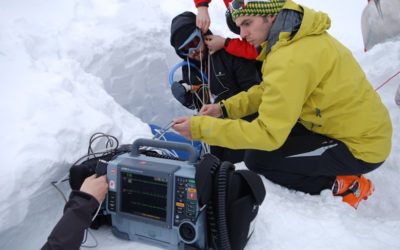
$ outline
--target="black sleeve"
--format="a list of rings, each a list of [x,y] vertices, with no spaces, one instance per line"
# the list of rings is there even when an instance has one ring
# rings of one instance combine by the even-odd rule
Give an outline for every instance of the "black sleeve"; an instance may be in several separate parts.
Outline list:
[[[184,83],[186,83],[182,80],[178,82],[173,82],[173,84],[171,86],[171,91],[176,100],[178,100],[181,104],[190,109],[195,109],[195,105],[193,101],[192,94],[185,89],[186,88],[181,85]]]
[[[72,191],[69,199],[64,208],[64,214],[63,216],[56,225],[49,236],[47,241],[41,250],[79,250],[84,236],[84,231],[90,226],[93,215],[99,205],[98,201],[92,196],[86,193],[78,191]]]
[[[180,81],[180,83],[184,82],[190,85],[201,85],[202,83],[202,78],[200,72],[191,66],[189,70],[189,67],[186,65],[182,67],[182,78],[184,78]],[[202,106],[202,104],[199,100],[203,100],[203,92],[201,91],[197,91],[197,97],[195,94],[191,93],[187,93],[185,96],[185,104],[182,104],[185,106],[190,109],[195,109],[200,110]],[[197,67],[200,68],[199,64]],[[190,63],[192,63],[196,63],[192,62]]]
[[[246,91],[247,90],[254,85],[258,84],[262,81],[261,76],[261,62],[249,60],[241,58],[236,57],[234,60],[233,64],[235,77],[236,77],[237,83],[242,91]]]

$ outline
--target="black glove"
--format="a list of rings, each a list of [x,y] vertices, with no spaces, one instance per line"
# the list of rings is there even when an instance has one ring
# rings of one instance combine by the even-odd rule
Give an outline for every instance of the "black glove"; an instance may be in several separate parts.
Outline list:
[[[195,104],[194,106],[192,95],[190,91],[191,91],[191,85],[188,84],[182,81],[178,82],[174,81],[171,87],[172,95],[183,105],[188,108],[193,109],[195,108]]]

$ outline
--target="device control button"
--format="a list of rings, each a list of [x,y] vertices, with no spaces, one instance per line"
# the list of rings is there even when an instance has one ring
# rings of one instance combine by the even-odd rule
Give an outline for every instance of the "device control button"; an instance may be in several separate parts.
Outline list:
[[[113,204],[108,204],[108,209],[111,211],[115,211],[115,205]]]
[[[196,193],[192,192],[189,192],[188,194],[188,198],[191,200],[195,200],[196,198]]]
[[[109,188],[111,189],[115,189],[115,182],[112,180],[110,180],[109,183]]]
[[[192,224],[188,222],[184,222],[180,225],[179,230],[179,234],[182,240],[187,243],[191,243],[195,241],[196,237],[196,230]]]
[[[176,206],[179,207],[183,208],[184,206],[185,208],[185,204],[181,202],[176,202]]]

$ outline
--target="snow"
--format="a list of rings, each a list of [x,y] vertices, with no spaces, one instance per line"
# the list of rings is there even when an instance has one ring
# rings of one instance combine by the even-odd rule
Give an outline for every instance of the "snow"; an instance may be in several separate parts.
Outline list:
[[[3,118],[0,127],[2,132],[0,190],[0,249],[38,249],[45,241],[49,233],[62,214],[63,200],[50,183],[64,177],[72,163],[85,154],[90,136],[99,131],[116,136],[123,143],[130,143],[138,137],[151,137],[147,123],[153,123],[163,126],[177,115],[191,114],[175,101],[169,91],[167,82],[169,70],[179,61],[169,43],[169,24],[173,16],[185,10],[195,11],[192,1],[82,0],[54,1],[1,1],[0,7],[0,113]],[[259,213],[256,230],[246,249],[400,249],[400,200],[397,183],[400,176],[399,164],[400,160],[400,108],[395,105],[393,97],[400,80],[399,75],[378,91],[390,112],[394,128],[392,153],[385,163],[377,170],[366,176],[374,181],[376,192],[356,210],[332,196],[328,190],[315,197],[283,188],[264,179],[267,195]],[[303,0],[299,1],[331,15],[333,28],[329,31],[353,51],[372,84],[376,87],[400,70],[400,40],[377,45],[367,53],[362,53],[363,48],[360,27],[361,12],[367,1],[328,0],[319,2]],[[143,243],[123,241],[115,238],[106,226],[93,233],[98,242],[98,249],[160,249]],[[222,16],[224,9],[222,1],[214,1],[210,7],[213,32],[220,34],[229,34]],[[67,183],[59,185],[64,191],[69,192]],[[89,235],[88,244],[94,244],[94,238]]]
[[[400,1],[396,0],[379,0],[382,13],[382,16],[379,15],[378,9],[373,1],[369,2],[362,14],[361,22],[362,32],[365,48],[367,50],[371,49],[375,45],[387,41],[393,40],[397,40],[400,36],[400,15],[398,11],[400,8]]]

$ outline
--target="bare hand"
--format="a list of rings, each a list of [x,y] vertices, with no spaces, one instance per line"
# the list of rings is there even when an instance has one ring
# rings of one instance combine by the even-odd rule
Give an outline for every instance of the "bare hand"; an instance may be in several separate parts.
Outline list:
[[[174,124],[172,127],[173,129],[183,136],[189,140],[192,140],[190,124],[191,117],[178,117],[180,118],[176,118],[173,120]]]
[[[222,112],[219,104],[206,104],[208,105],[203,105],[200,111],[199,110],[199,115],[210,116],[215,117],[217,118],[222,116]]]
[[[216,35],[207,35],[205,38],[205,43],[207,46],[209,50],[210,54],[212,54],[223,48],[224,48],[224,46],[226,38]]]
[[[208,11],[208,7],[202,6],[200,6],[196,9],[198,9],[198,13],[196,19],[196,25],[202,32],[204,34],[208,31],[210,24],[210,19]]]
[[[84,192],[89,194],[93,196],[100,203],[104,200],[108,190],[108,185],[107,181],[106,176],[101,176],[96,178],[96,174],[86,178],[83,183],[80,189],[81,192]]]

